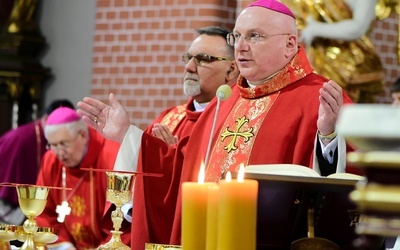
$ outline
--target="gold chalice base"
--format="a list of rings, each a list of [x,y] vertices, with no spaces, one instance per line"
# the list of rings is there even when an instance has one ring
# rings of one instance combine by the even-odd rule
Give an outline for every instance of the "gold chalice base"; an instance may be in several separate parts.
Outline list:
[[[56,233],[54,228],[46,227],[38,227],[38,228],[37,232],[33,234],[34,241],[37,246],[41,246],[55,242],[58,238],[58,236]],[[23,228],[23,226],[17,226],[15,234],[18,241],[25,242],[26,240],[26,233]]]
[[[54,228],[46,227],[39,227],[37,232],[34,235],[34,240],[37,245],[44,245],[48,244],[53,243],[58,239],[58,235],[56,233]]]
[[[158,244],[150,243],[146,243],[145,246],[145,250],[179,250],[183,248],[181,246],[173,245]]]

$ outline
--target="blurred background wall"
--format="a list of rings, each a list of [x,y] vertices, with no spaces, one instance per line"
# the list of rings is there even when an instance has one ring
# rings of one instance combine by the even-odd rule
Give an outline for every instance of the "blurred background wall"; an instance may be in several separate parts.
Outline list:
[[[184,103],[187,99],[181,91],[184,66],[180,56],[185,53],[195,35],[194,29],[208,25],[217,25],[232,28],[237,14],[252,1],[244,0],[85,0],[42,0],[39,9],[39,25],[48,45],[41,59],[42,64],[51,69],[52,79],[46,82],[43,92],[43,106],[55,98],[69,98],[75,103],[85,96],[90,96],[108,102],[108,93],[113,92],[129,112],[132,123],[144,129],[164,108]],[[399,16],[393,11],[388,18],[374,22],[370,35],[380,56],[385,69],[385,91],[377,97],[377,103],[391,103],[388,87],[400,76],[400,67],[397,56],[399,28]]]

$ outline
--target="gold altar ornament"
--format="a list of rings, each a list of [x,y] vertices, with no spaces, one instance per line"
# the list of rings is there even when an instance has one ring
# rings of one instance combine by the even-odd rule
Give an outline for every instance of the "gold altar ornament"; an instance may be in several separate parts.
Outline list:
[[[130,247],[122,243],[120,235],[123,233],[120,230],[123,219],[123,214],[121,210],[121,206],[125,204],[131,200],[132,196],[132,187],[135,176],[135,174],[129,173],[110,172],[106,172],[107,178],[107,187],[106,194],[107,200],[116,205],[116,209],[111,214],[113,225],[114,230],[111,230],[112,237],[109,242],[100,246],[97,250],[108,250],[112,249],[125,250],[130,250]]]
[[[49,244],[55,242],[58,238],[55,228],[47,227],[38,227],[37,233],[36,231],[33,236],[35,245],[37,250],[47,250],[47,244]],[[25,232],[23,228],[23,226],[18,226],[15,231],[15,234],[18,241],[25,242],[27,234]]]
[[[181,250],[182,248],[181,246],[173,245],[157,244],[150,243],[146,243],[145,246],[145,250]]]
[[[26,237],[24,244],[19,248],[22,250],[37,250],[37,247],[34,241],[34,235],[38,230],[38,226],[35,218],[41,214],[46,206],[48,193],[49,193],[49,188],[45,187],[28,185],[20,185],[16,186],[17,190],[19,204],[22,212],[27,218],[23,225],[23,229],[25,233]]]
[[[308,208],[307,220],[308,228],[308,237],[299,239],[291,243],[291,250],[310,250],[314,249],[335,250],[339,250],[340,248],[338,245],[331,241],[327,239],[319,237],[315,237],[314,232],[314,208],[309,207],[311,208]]]
[[[398,125],[400,121],[400,109],[394,106],[381,104],[382,105],[373,104],[375,105],[353,105],[344,107],[339,118],[338,127],[339,132],[345,137],[346,141],[358,150],[347,154],[347,162],[362,169],[366,178],[366,182],[359,182],[355,190],[350,193],[350,198],[357,206],[361,213],[360,220],[356,228],[357,234],[380,236],[390,236],[397,237],[400,233],[400,187],[399,183],[400,173],[400,131]]]
[[[3,250],[7,250],[11,249],[10,242],[11,241],[16,239],[15,232],[15,228],[17,228],[13,225],[0,224],[0,249]]]

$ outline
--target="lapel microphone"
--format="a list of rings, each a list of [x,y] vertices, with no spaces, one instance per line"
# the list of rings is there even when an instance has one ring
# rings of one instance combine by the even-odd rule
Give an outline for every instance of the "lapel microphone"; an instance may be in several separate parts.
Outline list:
[[[216,93],[217,103],[214,116],[212,127],[210,134],[206,153],[204,165],[206,169],[208,166],[209,156],[211,148],[212,140],[212,136],[213,138],[216,123],[218,116],[220,106],[220,102],[227,99],[231,96],[232,92],[232,90],[230,86],[226,84],[222,84],[217,90]]]

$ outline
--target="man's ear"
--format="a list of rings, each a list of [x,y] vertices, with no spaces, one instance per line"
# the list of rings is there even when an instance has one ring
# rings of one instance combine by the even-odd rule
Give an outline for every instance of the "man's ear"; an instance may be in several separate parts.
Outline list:
[[[227,71],[226,77],[225,79],[226,83],[227,83],[233,80],[236,80],[239,74],[239,71],[235,61],[232,61]]]
[[[298,47],[297,40],[296,36],[292,35],[289,35],[286,41],[287,57],[292,57],[293,53],[297,53]]]
[[[81,130],[77,133],[80,134],[83,138],[88,139],[89,137],[89,130],[85,131],[87,130]]]

